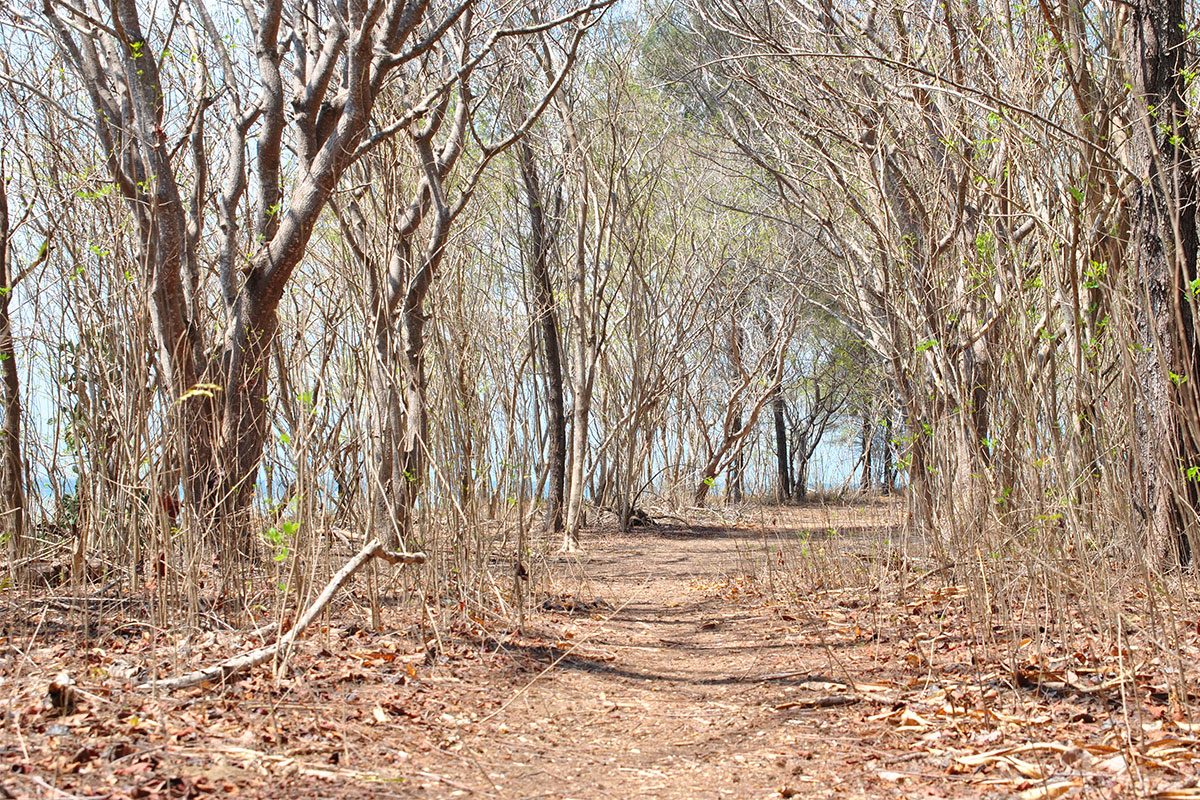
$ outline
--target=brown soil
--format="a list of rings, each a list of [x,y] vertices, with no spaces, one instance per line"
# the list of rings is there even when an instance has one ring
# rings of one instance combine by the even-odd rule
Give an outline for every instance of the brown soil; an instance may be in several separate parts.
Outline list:
[[[121,680],[147,642],[111,634],[84,650],[60,640],[11,647],[1,686],[9,703],[2,749],[8,797],[289,797],[713,798],[820,797],[1125,796],[1194,781],[1193,740],[1159,710],[1135,740],[1110,717],[1113,697],[1051,683],[1031,689],[987,665],[963,614],[962,588],[923,584],[903,606],[880,591],[831,589],[798,578],[789,566],[801,544],[795,529],[828,530],[876,544],[891,533],[886,515],[823,511],[751,521],[748,526],[674,527],[592,537],[583,555],[554,557],[523,636],[468,627],[441,633],[441,652],[427,651],[409,629],[374,632],[342,621],[304,641],[283,678],[262,667],[232,684],[146,698]],[[70,708],[57,708],[45,688],[58,669],[67,669],[83,692]],[[212,661],[245,643],[219,639],[197,647],[181,668]],[[361,609],[343,607],[340,616],[363,618]],[[1090,680],[1081,666],[1070,685]]]

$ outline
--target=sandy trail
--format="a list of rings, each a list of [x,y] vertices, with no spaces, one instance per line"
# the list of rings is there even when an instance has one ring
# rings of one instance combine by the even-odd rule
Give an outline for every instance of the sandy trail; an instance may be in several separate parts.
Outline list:
[[[581,605],[570,616],[563,654],[553,667],[507,692],[502,708],[467,726],[454,748],[458,789],[486,795],[533,798],[647,797],[666,798],[814,796],[863,792],[876,797],[896,790],[857,765],[892,757],[852,729],[843,708],[787,706],[832,697],[834,686],[818,680],[822,674],[838,680],[838,658],[818,635],[797,635],[804,622],[789,618],[743,578],[779,542],[775,534],[692,528],[675,534],[659,532],[607,537],[574,564],[559,564]],[[425,771],[441,774],[445,762]]]

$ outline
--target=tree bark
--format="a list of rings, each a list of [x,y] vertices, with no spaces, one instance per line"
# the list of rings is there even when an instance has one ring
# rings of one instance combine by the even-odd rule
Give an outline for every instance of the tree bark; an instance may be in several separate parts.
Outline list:
[[[895,488],[895,474],[892,444],[892,433],[893,427],[891,410],[887,411],[884,422],[883,461],[883,484],[881,488],[884,495],[891,495]]]
[[[1141,383],[1147,398],[1136,429],[1145,482],[1145,495],[1134,502],[1146,512],[1150,556],[1174,567],[1187,563],[1192,555],[1189,532],[1194,526],[1198,482],[1188,474],[1198,451],[1197,432],[1188,425],[1196,421],[1198,372],[1191,288],[1196,277],[1197,232],[1196,225],[1197,191],[1187,105],[1184,97],[1187,54],[1182,0],[1140,0],[1134,3],[1130,31],[1130,70],[1142,117],[1135,124],[1135,168],[1140,179],[1134,191],[1135,217],[1133,237],[1137,266],[1137,283],[1145,289],[1137,321],[1142,344]]]
[[[590,179],[587,156],[578,138],[574,125],[573,108],[561,91],[555,99],[568,145],[576,165],[577,198],[575,240],[575,256],[571,281],[571,312],[573,333],[574,367],[571,377],[573,403],[570,471],[563,548],[566,552],[577,550],[584,518],[583,501],[585,489],[590,420],[596,367],[599,354],[599,341],[596,315],[588,313],[586,237],[590,206]]]
[[[790,464],[788,449],[788,440],[785,413],[785,399],[780,385],[776,389],[772,399],[772,406],[776,447],[778,479],[776,496],[777,502],[781,504],[791,499],[792,495]]]
[[[372,385],[371,410],[371,443],[367,468],[369,478],[368,495],[371,510],[373,534],[393,547],[400,542],[400,518],[397,507],[395,487],[399,478],[397,467],[399,434],[402,429],[401,393],[397,373],[397,331],[394,322],[394,307],[389,306],[389,299],[380,291],[375,274],[375,265],[364,258],[364,273],[372,289],[373,339],[374,350],[370,372]]]
[[[384,542],[388,551],[401,549],[397,533],[407,541],[412,539],[416,518],[416,504],[423,489],[428,469],[427,443],[428,439],[428,414],[427,410],[424,341],[425,326],[428,318],[424,313],[425,299],[432,282],[435,265],[427,263],[422,266],[409,289],[402,312],[402,327],[403,392],[405,415],[397,480],[399,484],[399,527]]]
[[[874,424],[869,414],[864,414],[862,418],[861,441],[861,491],[869,492],[872,485],[871,473],[872,469],[872,452]]]
[[[0,467],[0,491],[3,497],[5,528],[8,534],[8,549],[11,565],[23,555],[27,512],[24,488],[24,474],[21,441],[21,420],[22,412],[19,378],[9,310],[15,278],[12,272],[11,233],[4,167],[0,162],[0,368],[3,380],[3,401],[4,419],[0,433],[3,437],[2,467]],[[42,258],[49,243],[43,246]]]
[[[524,138],[519,145],[518,158],[530,220],[530,248],[528,264],[534,290],[534,318],[539,331],[547,375],[545,384],[548,417],[547,492],[544,528],[547,533],[563,532],[563,515],[566,463],[566,436],[563,371],[557,318],[548,264],[548,238],[540,182],[532,148]]]
[[[743,471],[743,446],[738,445],[731,460],[727,471],[728,479],[727,493],[731,502],[740,503],[744,500]],[[734,429],[741,429],[741,416],[734,418]]]
[[[807,500],[809,489],[809,480],[811,453],[814,447],[810,447],[808,431],[803,431],[793,453],[797,461],[793,490],[794,497],[801,501]]]

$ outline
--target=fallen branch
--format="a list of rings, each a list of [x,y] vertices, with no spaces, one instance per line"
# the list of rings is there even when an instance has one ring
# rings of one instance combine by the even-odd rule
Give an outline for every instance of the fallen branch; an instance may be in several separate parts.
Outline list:
[[[797,708],[823,708],[849,705],[861,702],[862,697],[851,695],[827,695],[779,704],[772,708],[776,711]]]
[[[813,673],[805,671],[789,671],[755,676],[755,681],[760,682],[786,680],[793,683],[826,683],[853,686],[852,681],[821,673]]]
[[[272,659],[283,649],[291,645],[324,609],[344,583],[373,557],[378,557],[394,564],[421,564],[427,559],[423,553],[388,552],[383,550],[382,543],[376,538],[369,542],[333,576],[320,594],[293,626],[273,644],[254,649],[230,658],[217,664],[176,677],[144,682],[137,687],[146,690],[154,689],[171,690],[191,687],[213,681],[226,680],[231,676],[264,663]]]

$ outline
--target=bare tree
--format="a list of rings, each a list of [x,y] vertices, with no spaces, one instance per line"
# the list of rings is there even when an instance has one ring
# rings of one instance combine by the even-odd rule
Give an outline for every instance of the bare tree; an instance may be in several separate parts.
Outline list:
[[[408,132],[416,150],[421,184],[407,214],[397,222],[405,242],[433,209],[424,255],[414,263],[409,282],[392,286],[382,309],[403,308],[408,402],[407,458],[419,460],[424,428],[420,412],[423,299],[440,257],[448,225],[471,194],[448,200],[441,183],[464,148],[476,99],[471,78],[505,41],[552,29],[602,9],[605,3],[582,7],[547,21],[521,24],[516,7],[477,8],[471,1],[445,6],[416,2],[352,3],[344,12],[324,2],[267,2],[239,24],[223,5],[214,11],[201,2],[172,4],[149,15],[132,0],[122,0],[106,10],[44,3],[46,30],[89,97],[107,166],[137,226],[139,254],[158,352],[156,364],[163,389],[179,403],[183,442],[180,464],[187,503],[205,519],[237,527],[253,495],[267,427],[269,355],[277,328],[279,301],[342,177],[354,162],[403,130]],[[224,333],[210,342],[209,300],[210,251],[214,252]],[[459,107],[448,122],[453,132],[438,153],[433,143],[454,97]],[[503,139],[482,146],[482,164],[510,143]],[[219,156],[224,181],[211,193],[207,181]],[[379,106],[380,98],[402,86],[406,101]],[[172,52],[187,47],[196,57],[187,68]],[[238,207],[248,201],[255,208],[247,230]],[[245,34],[251,39],[252,62],[236,45]],[[418,463],[403,468],[419,474]]]

